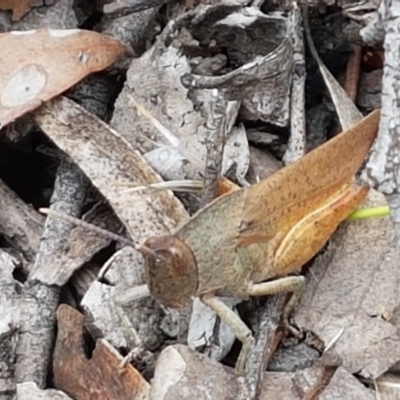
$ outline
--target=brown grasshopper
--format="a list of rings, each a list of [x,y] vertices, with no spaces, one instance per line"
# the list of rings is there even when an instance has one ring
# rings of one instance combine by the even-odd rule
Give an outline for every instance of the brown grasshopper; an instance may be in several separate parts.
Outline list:
[[[350,129],[338,135],[302,158],[249,188],[238,190],[219,197],[193,216],[172,235],[149,238],[135,248],[143,254],[146,266],[147,284],[152,296],[165,306],[177,308],[187,305],[194,297],[198,297],[217,314],[229,326],[243,345],[236,366],[238,373],[243,372],[248,353],[253,342],[252,332],[236,314],[215,296],[244,299],[253,296],[269,295],[281,292],[293,292],[283,315],[285,323],[305,280],[303,276],[286,276],[297,271],[323,247],[341,222],[362,203],[368,193],[369,187],[354,185],[354,178],[375,139],[379,121],[379,111],[376,110]],[[49,210],[45,213],[63,218],[58,212]]]

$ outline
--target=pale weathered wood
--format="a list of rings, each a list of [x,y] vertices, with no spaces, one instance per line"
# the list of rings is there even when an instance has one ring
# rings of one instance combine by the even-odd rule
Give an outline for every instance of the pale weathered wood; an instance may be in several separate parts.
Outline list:
[[[400,2],[396,0],[383,0],[379,9],[380,19],[385,31],[385,38],[384,42],[385,56],[382,85],[382,109],[378,137],[366,169],[367,176],[372,182],[376,189],[385,195],[391,212],[391,216],[394,223],[398,243],[400,244],[400,146],[399,142],[400,130],[400,86],[399,73],[400,69],[399,65],[400,55]]]
[[[55,317],[55,311],[58,305],[61,288],[69,279],[73,271],[64,271],[63,256],[67,233],[71,226],[62,220],[47,219],[42,238],[33,269],[23,289],[22,295],[24,299],[24,305],[22,311],[22,329],[17,348],[17,355],[16,378],[19,383],[33,381],[41,388],[45,387],[54,339]],[[51,201],[54,206],[74,215],[78,215],[84,202],[87,181],[77,167],[66,161],[62,161],[58,169],[53,195]]]
[[[283,158],[285,164],[291,163],[302,157],[305,153],[306,149],[306,133],[305,110],[305,81],[306,77],[305,60],[305,53],[302,21],[303,23],[302,13],[300,8],[291,10],[288,23],[290,35],[293,42],[293,67],[291,87],[290,116],[290,135],[288,143],[288,147]]]
[[[0,232],[6,239],[12,245],[24,255],[28,261],[32,261],[38,249],[40,237],[43,231],[44,217],[24,202],[9,188],[0,179]]]

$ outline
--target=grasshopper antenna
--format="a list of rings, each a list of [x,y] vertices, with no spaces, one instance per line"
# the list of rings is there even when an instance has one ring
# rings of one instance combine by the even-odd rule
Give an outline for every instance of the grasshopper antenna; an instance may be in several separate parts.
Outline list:
[[[161,255],[154,252],[154,251],[143,244],[138,244],[129,239],[100,227],[87,222],[81,220],[61,211],[47,208],[39,208],[39,212],[48,216],[60,219],[98,234],[104,237],[133,247],[138,251],[152,256],[156,259],[164,259]]]
[[[133,241],[122,236],[87,222],[81,220],[61,211],[56,210],[47,208],[39,208],[39,212],[46,215],[60,219],[75,225],[91,231],[96,233],[106,238],[129,245],[135,247],[137,246]]]

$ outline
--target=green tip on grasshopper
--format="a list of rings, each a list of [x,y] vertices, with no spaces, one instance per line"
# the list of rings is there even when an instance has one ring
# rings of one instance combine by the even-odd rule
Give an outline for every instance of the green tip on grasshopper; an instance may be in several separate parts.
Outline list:
[[[355,211],[346,218],[347,221],[351,221],[355,220],[373,218],[377,218],[387,216],[391,213],[388,206],[375,206],[377,207],[372,207],[361,209],[359,209]]]

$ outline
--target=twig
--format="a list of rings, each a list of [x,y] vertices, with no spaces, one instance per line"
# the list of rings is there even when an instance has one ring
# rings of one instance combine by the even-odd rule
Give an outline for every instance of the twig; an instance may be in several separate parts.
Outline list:
[[[345,78],[344,88],[350,99],[354,102],[356,98],[357,94],[359,77],[360,69],[360,65],[362,53],[362,47],[359,45],[352,45],[353,52],[350,54],[347,66]]]
[[[276,347],[276,334],[279,327],[282,313],[286,297],[286,294],[281,294],[268,299],[261,312],[257,313],[256,330],[256,341],[249,355],[246,365],[246,383],[248,394],[251,399],[258,399],[260,395],[261,385],[263,377],[263,373],[266,369],[269,361]]]
[[[32,272],[23,290],[24,302],[21,333],[17,349],[17,355],[16,378],[18,383],[32,381],[42,388],[45,387],[54,337],[55,314],[59,301],[61,286],[67,282],[61,282],[56,279],[62,276],[63,265],[59,254],[64,251],[65,239],[70,226],[63,221],[56,219],[47,219],[39,249]],[[51,202],[56,207],[75,216],[79,213],[84,200],[87,181],[77,167],[63,160],[58,170],[53,194]],[[31,349],[27,353],[26,349]]]
[[[304,45],[301,10],[295,7],[290,14],[289,20],[293,45],[293,56],[294,60],[293,67],[293,75],[291,87],[291,114],[290,137],[284,159],[285,164],[289,164],[300,158],[305,154],[306,140],[305,105],[305,83],[306,75],[305,62]]]
[[[224,148],[226,140],[227,129],[226,122],[226,110],[228,102],[220,93],[216,88],[213,92],[212,100],[209,105],[208,116],[206,127],[208,134],[205,140],[206,150],[207,148],[206,165],[204,175],[204,181],[203,192],[201,202],[201,207],[203,207],[212,201],[217,196],[218,182],[221,172]]]

